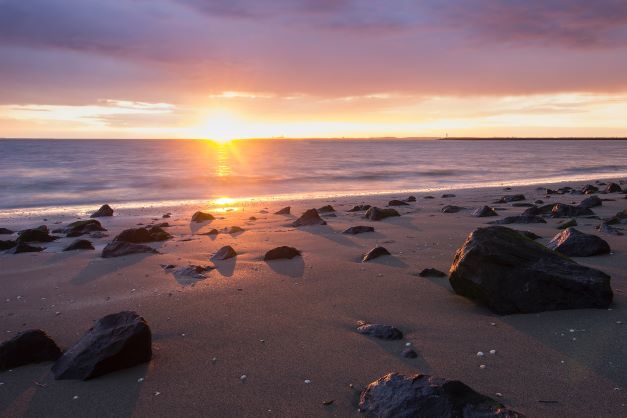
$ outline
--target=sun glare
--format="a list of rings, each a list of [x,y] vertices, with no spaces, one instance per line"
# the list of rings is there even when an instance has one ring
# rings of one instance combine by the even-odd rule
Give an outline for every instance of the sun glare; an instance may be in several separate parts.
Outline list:
[[[220,143],[226,143],[234,139],[245,137],[245,122],[231,111],[223,110],[216,110],[207,115],[203,122],[194,131],[194,136]]]

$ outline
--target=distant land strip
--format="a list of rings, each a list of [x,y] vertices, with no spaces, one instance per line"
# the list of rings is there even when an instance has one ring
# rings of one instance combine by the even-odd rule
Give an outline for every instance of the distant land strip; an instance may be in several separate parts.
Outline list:
[[[496,141],[516,141],[520,140],[525,141],[535,141],[558,140],[566,140],[570,141],[585,140],[593,140],[616,141],[623,141],[627,140],[627,137],[444,137],[442,138],[438,138],[438,140],[453,140],[476,141],[483,141],[487,140]]]

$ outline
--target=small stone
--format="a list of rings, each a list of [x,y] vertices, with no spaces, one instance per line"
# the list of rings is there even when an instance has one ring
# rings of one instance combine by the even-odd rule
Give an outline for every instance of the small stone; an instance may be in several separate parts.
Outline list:
[[[418,354],[413,349],[409,348],[405,348],[402,352],[401,355],[406,358],[417,358],[418,356]]]
[[[306,384],[310,384],[311,382],[311,380],[307,379],[305,379],[304,382]]]
[[[367,262],[376,258],[386,255],[391,255],[391,254],[388,250],[383,247],[379,246],[377,246],[369,251],[362,259],[362,262]]]
[[[492,355],[495,355],[496,354],[496,350],[493,349],[488,352]]]
[[[485,369],[486,367],[487,366],[483,364],[478,367],[481,369]]]
[[[484,356],[484,353],[480,351],[475,354],[480,357]]]

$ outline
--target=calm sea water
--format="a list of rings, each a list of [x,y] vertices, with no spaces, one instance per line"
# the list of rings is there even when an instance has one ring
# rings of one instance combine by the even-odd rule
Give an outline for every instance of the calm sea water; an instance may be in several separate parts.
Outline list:
[[[204,141],[172,140],[1,140],[0,145],[0,209],[126,202],[139,202],[287,195],[319,196],[341,194],[404,191],[596,178],[627,176],[627,141],[490,141],[298,140],[241,141],[220,145]]]

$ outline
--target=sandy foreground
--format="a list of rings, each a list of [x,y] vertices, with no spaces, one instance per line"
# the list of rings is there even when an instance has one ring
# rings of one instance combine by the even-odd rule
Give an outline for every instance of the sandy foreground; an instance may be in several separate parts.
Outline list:
[[[74,238],[64,238],[46,245],[46,252],[14,255],[0,254],[0,340],[8,339],[20,331],[36,327],[45,330],[63,349],[71,346],[99,317],[123,310],[135,310],[146,319],[153,332],[154,359],[148,364],[87,381],[54,381],[49,362],[0,373],[0,410],[4,416],[360,416],[356,406],[360,389],[388,371],[419,372],[458,380],[530,417],[627,417],[627,236],[610,236],[593,229],[600,221],[579,219],[579,230],[600,235],[612,246],[612,254],[575,259],[611,275],[615,302],[609,310],[572,310],[523,315],[498,316],[453,293],[446,278],[421,278],[416,274],[428,266],[447,272],[457,249],[472,230],[496,218],[473,218],[468,210],[451,215],[439,212],[443,205],[452,204],[472,208],[488,204],[505,194],[524,193],[529,201],[577,203],[586,196],[557,194],[547,198],[535,186],[452,191],[458,197],[423,199],[426,193],[416,194],[417,202],[398,208],[401,217],[372,222],[362,219],[363,213],[346,213],[354,204],[365,203],[383,207],[388,200],[405,196],[364,196],[289,202],[250,202],[219,207],[182,206],[117,210],[113,218],[99,218],[110,237],[91,239],[97,251],[60,252]],[[153,245],[162,254],[101,259],[100,250],[122,229],[168,220],[174,239]],[[395,325],[405,333],[404,340],[387,342],[360,335],[354,329],[358,320]],[[1,227],[16,229],[46,224],[52,229],[77,219],[76,214],[0,219]],[[294,228],[288,225],[306,209],[333,204],[337,217],[326,218],[328,226]],[[205,280],[178,281],[160,265],[216,264]],[[267,250],[280,245],[291,245],[303,251],[303,258],[267,263],[261,259]],[[623,194],[606,194],[602,207],[592,209],[604,219],[627,207]],[[558,232],[558,219],[549,219],[547,224],[510,225],[542,235],[544,245]],[[212,263],[208,258],[223,245],[232,245],[239,254],[235,260]],[[394,255],[361,264],[361,255],[379,243]],[[192,212],[205,209],[221,219],[202,224],[190,223]],[[196,234],[235,225],[246,229],[242,234],[209,236]],[[350,236],[340,234],[345,228],[357,225],[374,225],[376,232]],[[502,216],[517,215],[526,208],[495,204]],[[409,342],[418,353],[417,359],[406,359],[399,354]],[[275,210],[292,205],[292,216],[274,215]],[[160,219],[165,212],[172,212],[171,219]]]

